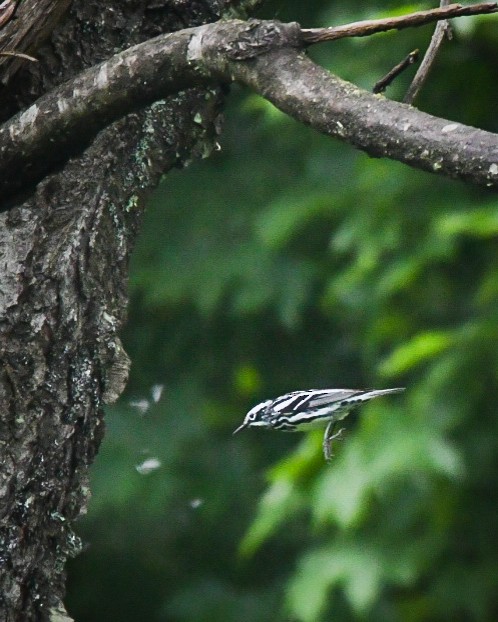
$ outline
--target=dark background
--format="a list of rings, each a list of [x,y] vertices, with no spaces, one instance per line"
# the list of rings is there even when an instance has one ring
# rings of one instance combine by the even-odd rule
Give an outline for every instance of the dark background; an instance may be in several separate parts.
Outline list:
[[[498,428],[496,407],[498,376],[498,199],[490,193],[417,172],[387,160],[373,159],[298,125],[256,95],[233,88],[218,154],[167,176],[152,200],[131,270],[129,320],[122,339],[134,365],[126,394],[107,414],[107,435],[94,467],[90,510],[78,526],[87,549],[70,564],[68,605],[78,622],[229,622],[359,620],[377,621],[496,620],[498,616]],[[498,36],[496,16],[458,19],[453,41],[446,44],[416,106],[432,114],[497,132]],[[232,438],[246,411],[258,401],[300,388],[403,386],[407,393],[374,402],[347,419],[348,433],[329,466],[321,456],[321,434],[299,435],[250,430]],[[368,89],[413,48],[426,49],[433,27],[318,45],[311,54],[333,72]],[[394,2],[294,1],[268,3],[260,16],[300,22],[304,27],[332,25],[431,7]],[[387,97],[401,100],[414,70],[410,70],[387,91]]]

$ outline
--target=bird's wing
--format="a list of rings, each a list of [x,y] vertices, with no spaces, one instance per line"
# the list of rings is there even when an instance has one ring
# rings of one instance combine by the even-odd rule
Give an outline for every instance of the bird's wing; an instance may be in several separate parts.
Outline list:
[[[308,400],[306,407],[309,408],[314,408],[321,407],[348,399],[364,392],[360,390],[338,389],[330,389],[332,390],[313,391]]]
[[[319,408],[345,400],[359,394],[364,391],[343,389],[332,389],[330,390],[315,390],[297,391],[286,394],[274,400],[271,405],[272,410],[281,413],[291,413],[304,410]]]

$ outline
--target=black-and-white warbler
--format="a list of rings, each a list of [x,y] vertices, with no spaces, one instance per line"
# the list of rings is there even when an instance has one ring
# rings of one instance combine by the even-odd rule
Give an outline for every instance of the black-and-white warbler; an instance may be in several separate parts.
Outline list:
[[[331,442],[341,436],[343,429],[334,433],[337,422],[345,418],[352,409],[371,399],[390,394],[402,392],[405,388],[393,388],[380,390],[359,390],[337,389],[310,390],[296,391],[283,395],[272,400],[267,400],[253,407],[246,415],[242,424],[235,430],[234,434],[247,427],[260,427],[286,431],[305,431],[326,425],[323,442],[324,457],[328,461],[332,457]]]

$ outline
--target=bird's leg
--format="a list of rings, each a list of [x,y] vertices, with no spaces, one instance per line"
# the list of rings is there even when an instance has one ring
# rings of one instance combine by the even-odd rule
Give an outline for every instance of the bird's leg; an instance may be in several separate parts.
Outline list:
[[[330,421],[328,424],[324,434],[323,445],[323,450],[325,459],[328,463],[332,457],[332,441],[336,439],[340,439],[345,428],[340,428],[335,434],[334,431],[336,425],[336,421]]]

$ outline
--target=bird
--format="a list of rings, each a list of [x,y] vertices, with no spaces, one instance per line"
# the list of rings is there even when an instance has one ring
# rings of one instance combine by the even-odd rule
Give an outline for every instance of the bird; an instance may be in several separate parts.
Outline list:
[[[300,390],[287,393],[276,398],[263,401],[252,408],[246,414],[242,424],[232,433],[235,434],[246,428],[255,427],[287,431],[305,431],[321,427],[326,424],[323,441],[323,449],[325,460],[330,461],[332,454],[331,445],[333,440],[341,437],[344,427],[335,433],[336,424],[346,417],[351,410],[370,400],[383,396],[403,392],[404,388],[399,387],[390,389],[370,390],[338,389],[318,389]]]

